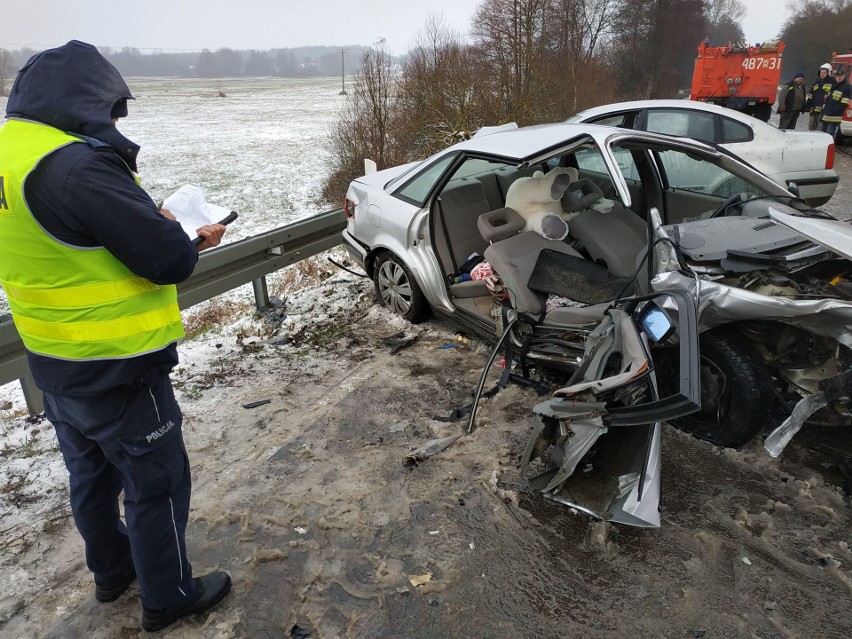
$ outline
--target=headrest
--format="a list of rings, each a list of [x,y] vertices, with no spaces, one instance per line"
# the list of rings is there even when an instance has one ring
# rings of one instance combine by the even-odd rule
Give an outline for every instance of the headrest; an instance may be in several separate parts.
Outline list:
[[[570,213],[581,211],[588,208],[593,204],[603,197],[603,192],[596,184],[587,178],[583,178],[569,185],[562,197],[561,201],[564,211]]]
[[[490,243],[496,242],[518,234],[526,227],[526,221],[518,212],[511,208],[505,207],[484,213],[479,216],[477,222],[480,233],[484,239]]]

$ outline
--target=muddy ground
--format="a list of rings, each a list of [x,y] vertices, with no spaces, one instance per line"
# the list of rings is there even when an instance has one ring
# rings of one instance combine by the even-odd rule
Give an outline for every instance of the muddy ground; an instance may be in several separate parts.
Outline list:
[[[852,513],[834,460],[852,452],[850,431],[804,429],[777,461],[767,457],[758,438],[739,451],[717,448],[664,426],[662,441],[663,526],[656,530],[639,530],[592,521],[534,493],[516,465],[528,435],[530,407],[540,399],[530,390],[513,386],[481,404],[477,430],[435,457],[410,468],[402,463],[408,452],[433,438],[463,432],[463,423],[434,420],[466,404],[488,352],[481,342],[458,340],[452,326],[433,320],[414,328],[373,305],[369,282],[340,273],[288,299],[289,320],[235,320],[239,327],[215,329],[200,338],[173,375],[185,416],[184,432],[193,467],[194,488],[187,543],[196,574],[221,568],[232,573],[235,588],[221,606],[205,617],[182,621],[154,636],[181,638],[374,638],[647,637],[844,638],[852,635]],[[65,480],[55,445],[35,447],[36,435],[49,442],[53,431],[43,422],[29,425],[24,444],[2,451],[3,463],[39,469],[36,477],[3,486],[3,508],[32,508],[38,518],[11,526],[5,509],[0,520],[0,636],[14,638],[108,639],[142,637],[136,584],[114,604],[98,604],[67,509]],[[837,154],[841,186],[827,209],[849,218],[852,207],[852,158]],[[394,354],[388,339],[401,331],[417,340]],[[49,486],[43,490],[13,492],[40,482]]]
[[[458,341],[452,327],[434,320],[413,328],[374,306],[368,282],[341,273],[317,287],[311,302],[288,301],[290,313],[316,313],[321,319],[299,332],[242,329],[216,349],[217,334],[210,334],[204,356],[183,366],[174,376],[186,417],[184,431],[193,467],[194,490],[187,543],[196,574],[223,568],[233,575],[233,593],[209,616],[179,622],[157,636],[181,638],[278,637],[369,637],[755,637],[847,637],[852,627],[850,509],[829,458],[835,448],[849,445],[834,434],[802,433],[779,460],[770,460],[756,440],[741,451],[722,450],[665,427],[663,434],[663,516],[660,530],[640,530],[593,522],[532,492],[516,464],[529,430],[528,415],[537,398],[531,390],[513,386],[481,404],[478,429],[439,455],[410,468],[402,463],[406,454],[432,438],[461,432],[463,425],[433,420],[466,403],[488,352],[482,343]],[[0,636],[100,639],[141,636],[136,584],[114,604],[97,604],[77,534],[67,519],[46,531],[14,563],[16,580],[0,599]],[[392,356],[387,338],[401,331],[418,339]],[[316,300],[331,299],[343,293],[350,302],[319,312]],[[266,398],[270,403],[250,409],[242,406]]]

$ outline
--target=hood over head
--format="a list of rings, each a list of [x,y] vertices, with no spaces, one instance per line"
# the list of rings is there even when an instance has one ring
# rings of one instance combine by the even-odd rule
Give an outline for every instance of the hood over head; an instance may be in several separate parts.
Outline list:
[[[90,44],[73,40],[64,45],[35,54],[18,73],[10,92],[6,107],[6,116],[36,120],[66,132],[94,138],[112,147],[135,172],[139,147],[121,134],[113,123],[113,117],[120,117],[127,114],[126,101],[133,98],[119,71]]]

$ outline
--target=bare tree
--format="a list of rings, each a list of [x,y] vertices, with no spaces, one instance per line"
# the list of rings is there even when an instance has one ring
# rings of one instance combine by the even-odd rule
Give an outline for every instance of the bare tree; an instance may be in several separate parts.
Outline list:
[[[499,100],[498,120],[506,121],[514,120],[523,123],[534,121],[534,108],[542,94],[542,62],[544,58],[546,8],[547,0],[484,0],[477,9],[473,21],[472,32],[480,55],[483,72],[489,76],[494,94]]]
[[[707,26],[705,35],[715,44],[725,44],[729,42],[742,42],[745,37],[741,24],[747,9],[741,0],[706,0]]]
[[[784,67],[793,71],[811,71],[816,76],[816,69],[822,64],[830,60],[832,52],[847,52],[852,45],[848,27],[852,22],[852,0],[800,0],[796,3],[790,3],[794,14],[785,22],[781,35],[786,45],[784,56]]]
[[[615,20],[610,65],[618,71],[619,87],[624,96],[634,99],[672,97],[678,89],[689,85],[696,47],[703,37],[706,21],[704,0],[622,0]]]
[[[342,198],[350,181],[364,172],[362,161],[366,158],[374,160],[380,170],[403,162],[405,158],[403,151],[391,128],[394,112],[396,83],[393,73],[392,60],[385,47],[384,40],[380,40],[373,49],[366,50],[361,56],[360,69],[354,76],[353,89],[347,98],[339,120],[333,127],[328,144],[335,166],[329,179],[323,187],[323,197],[329,201]]]
[[[706,0],[706,5],[707,19],[710,24],[718,24],[727,19],[740,24],[746,13],[746,7],[741,0]]]
[[[552,0],[548,6],[547,35],[548,64],[546,85],[554,108],[551,119],[558,119],[574,113],[583,108],[611,101],[614,97],[614,90],[602,57],[602,52],[609,41],[619,0]]]
[[[487,84],[483,79],[471,49],[463,43],[459,34],[447,26],[442,17],[429,15],[423,29],[415,36],[415,47],[410,50],[402,68],[403,73],[399,87],[397,127],[412,158],[423,157],[458,140],[468,137],[471,132],[486,123],[491,123],[494,116]]]

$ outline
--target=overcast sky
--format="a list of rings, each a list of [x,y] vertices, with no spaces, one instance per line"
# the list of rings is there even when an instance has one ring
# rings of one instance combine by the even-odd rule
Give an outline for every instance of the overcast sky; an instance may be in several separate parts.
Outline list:
[[[117,48],[128,46],[141,49],[194,50],[228,47],[236,49],[265,49],[311,45],[343,46],[349,44],[369,45],[384,37],[391,53],[400,54],[406,50],[430,13],[443,16],[447,24],[462,34],[467,34],[475,8],[482,0],[422,0],[411,2],[396,0],[178,0],[142,0],[138,2],[105,2],[101,0],[3,0],[0,47],[11,49],[30,47],[38,50],[60,45],[71,39],[79,39],[96,45]],[[773,38],[789,15],[785,0],[742,0],[748,9],[743,26],[747,38],[751,43]]]

